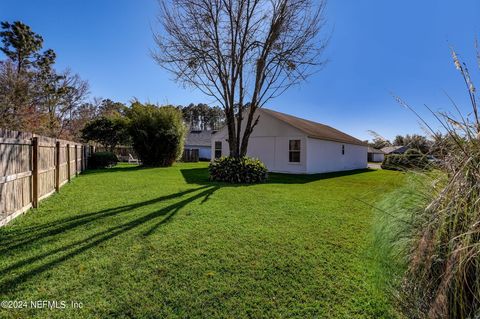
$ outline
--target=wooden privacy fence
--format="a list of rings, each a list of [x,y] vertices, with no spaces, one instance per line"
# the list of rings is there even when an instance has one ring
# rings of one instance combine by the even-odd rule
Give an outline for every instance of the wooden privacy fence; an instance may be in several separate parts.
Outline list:
[[[51,195],[72,178],[87,167],[87,161],[90,151],[90,146],[68,141],[40,136],[29,133],[4,130],[0,128],[0,227],[32,207],[38,207],[39,201]]]

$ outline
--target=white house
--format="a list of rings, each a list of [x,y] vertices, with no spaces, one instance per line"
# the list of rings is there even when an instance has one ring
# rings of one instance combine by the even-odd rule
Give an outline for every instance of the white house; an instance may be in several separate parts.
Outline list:
[[[367,168],[367,144],[347,134],[326,125],[267,109],[263,108],[257,110],[259,117],[259,122],[255,127],[249,141],[247,155],[262,160],[270,171],[275,172],[309,174],[362,169]],[[225,127],[213,134],[211,139],[212,159],[229,155],[228,135],[227,128]]]
[[[368,147],[368,161],[371,162],[383,162],[385,155],[385,154],[382,150],[376,149],[372,147]]]
[[[199,152],[199,158],[204,159],[211,160],[211,139],[213,131],[209,130],[192,130],[187,134],[185,141],[184,149],[189,150],[197,149]]]

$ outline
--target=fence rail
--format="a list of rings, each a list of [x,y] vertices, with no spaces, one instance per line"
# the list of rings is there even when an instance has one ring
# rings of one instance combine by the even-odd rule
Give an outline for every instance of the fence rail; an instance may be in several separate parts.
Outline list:
[[[90,150],[89,146],[69,141],[40,136],[29,133],[0,129],[0,227],[32,207],[37,207],[39,202],[59,190],[62,186],[87,167],[87,160]]]

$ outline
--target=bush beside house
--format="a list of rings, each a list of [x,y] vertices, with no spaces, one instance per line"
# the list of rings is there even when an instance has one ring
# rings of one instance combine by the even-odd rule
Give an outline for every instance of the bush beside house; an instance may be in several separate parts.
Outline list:
[[[232,183],[257,183],[266,182],[268,175],[268,171],[265,165],[260,160],[247,157],[238,158],[232,157],[221,157],[210,164],[209,168],[210,178],[213,181],[218,181]]]

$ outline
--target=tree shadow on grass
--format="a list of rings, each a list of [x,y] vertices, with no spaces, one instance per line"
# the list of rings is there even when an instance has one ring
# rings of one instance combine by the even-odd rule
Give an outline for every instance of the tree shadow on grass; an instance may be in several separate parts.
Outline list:
[[[320,180],[324,180],[328,179],[354,175],[375,172],[376,170],[367,168],[367,169],[350,170],[346,171],[334,172],[329,173],[311,174],[296,174],[274,173],[270,173],[268,183],[275,184],[305,184],[313,182]]]
[[[98,232],[86,238],[46,251],[39,249],[40,253],[33,256],[13,263],[0,270],[0,290],[5,292],[14,289],[25,281],[42,273],[69,259],[74,257],[111,239],[142,226],[150,226],[143,236],[148,236],[155,232],[159,227],[169,222],[179,210],[194,201],[203,198],[203,202],[219,188],[214,186],[205,186],[194,189],[161,197],[144,202],[127,205],[92,213],[75,216],[51,224],[45,225],[45,229],[40,229],[32,235],[19,236],[19,241],[12,244],[1,250],[20,249],[27,245],[31,244],[50,236],[53,240],[55,235],[69,231],[79,226],[98,221],[113,215],[121,214],[140,207],[151,205],[158,202],[183,196],[200,191],[200,192],[155,211],[140,216],[119,225],[113,226]],[[22,272],[21,268],[40,263],[26,271]]]
[[[141,207],[150,205],[184,196],[190,193],[205,189],[207,186],[196,188],[156,198],[146,201],[111,208],[89,213],[75,215],[70,217],[55,220],[51,222],[36,226],[25,228],[21,230],[15,231],[0,237],[2,245],[0,249],[0,255],[14,249],[19,249],[37,240],[61,234],[87,224],[95,222],[108,217],[118,215],[123,213],[127,213]]]
[[[270,173],[266,184],[305,184],[321,180],[366,173],[373,172],[377,170],[369,169],[359,169],[361,170],[356,170],[318,174],[294,174],[274,173]],[[215,182],[210,181],[208,175],[208,168],[194,168],[190,169],[180,169],[181,173],[186,183],[190,184],[205,185],[223,187],[249,186],[251,184],[234,184]]]

